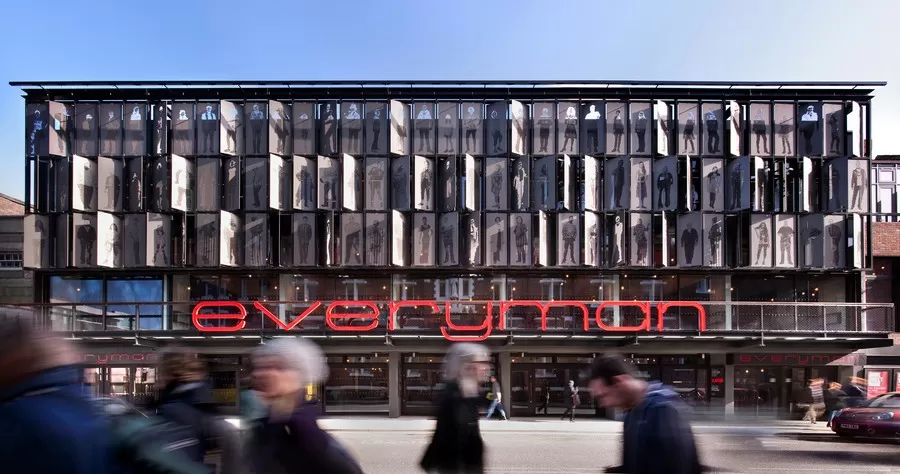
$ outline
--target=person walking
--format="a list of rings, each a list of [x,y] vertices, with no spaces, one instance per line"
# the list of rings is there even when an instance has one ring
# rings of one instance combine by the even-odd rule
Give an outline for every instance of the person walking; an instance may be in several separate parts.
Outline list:
[[[549,384],[545,384],[543,390],[542,399],[542,403],[537,409],[537,414],[541,414],[541,410],[546,416],[548,413],[548,409],[550,401],[550,388]]]
[[[568,416],[570,422],[574,422],[575,410],[580,404],[580,398],[577,387],[575,386],[574,381],[570,380],[565,390],[565,392],[567,407],[561,418],[563,421]]]
[[[501,387],[495,376],[491,376],[490,381],[492,385],[492,390],[489,394],[489,398],[491,403],[486,416],[486,419],[491,419],[495,411],[498,411],[504,421],[509,420],[503,408],[502,399]]]
[[[823,393],[827,419],[827,423],[826,427],[831,427],[832,421],[842,409],[846,407],[846,402],[847,394],[841,390],[841,385],[836,382],[829,383],[829,388]]]
[[[825,409],[824,396],[823,390],[824,382],[822,379],[811,379],[809,382],[808,388],[810,395],[810,402],[807,411],[803,417],[803,421],[810,421],[811,424],[817,424],[818,410]]]

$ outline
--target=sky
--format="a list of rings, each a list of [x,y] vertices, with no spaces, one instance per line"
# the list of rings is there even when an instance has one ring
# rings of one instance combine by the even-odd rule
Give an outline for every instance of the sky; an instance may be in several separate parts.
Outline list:
[[[697,0],[689,1],[639,0],[319,0],[163,0],[145,1],[125,0],[41,1],[5,0],[0,29],[0,193],[24,198],[24,102],[21,91],[8,85],[9,81],[232,80],[571,80],[834,81],[888,81],[887,87],[876,91],[873,109],[874,154],[900,154],[900,29],[897,25],[900,0]]]

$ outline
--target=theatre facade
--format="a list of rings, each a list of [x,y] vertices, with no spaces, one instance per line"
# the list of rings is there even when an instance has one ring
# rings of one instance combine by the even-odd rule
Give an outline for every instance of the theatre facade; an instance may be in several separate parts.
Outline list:
[[[790,416],[809,377],[842,381],[862,371],[859,349],[889,346],[896,322],[893,304],[867,300],[872,270],[870,198],[871,103],[879,83],[755,83],[311,82],[186,83],[14,83],[25,95],[26,166],[25,267],[34,270],[36,302],[14,310],[34,315],[38,325],[80,341],[97,392],[143,401],[154,391],[158,350],[171,345],[193,346],[207,358],[218,400],[235,407],[250,351],[272,338],[307,337],[324,347],[332,373],[326,384],[310,388],[325,413],[427,414],[440,388],[440,356],[451,341],[478,341],[491,347],[507,405],[514,416],[533,416],[550,392],[550,414],[562,413],[565,387],[597,353],[620,352],[647,377],[673,385],[690,403],[728,412],[744,410]]]

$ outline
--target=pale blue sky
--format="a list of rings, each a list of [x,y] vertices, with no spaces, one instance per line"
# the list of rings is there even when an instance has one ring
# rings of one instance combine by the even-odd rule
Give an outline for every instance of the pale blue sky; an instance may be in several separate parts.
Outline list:
[[[24,193],[24,103],[19,90],[5,85],[12,80],[95,80],[266,79],[287,80],[367,79],[578,80],[582,79],[820,81],[888,81],[888,87],[878,92],[874,107],[875,154],[900,153],[900,26],[900,0],[696,0],[688,1],[612,0],[378,0],[248,0],[121,0],[41,1],[5,0],[0,21],[0,151],[0,192],[21,198]]]

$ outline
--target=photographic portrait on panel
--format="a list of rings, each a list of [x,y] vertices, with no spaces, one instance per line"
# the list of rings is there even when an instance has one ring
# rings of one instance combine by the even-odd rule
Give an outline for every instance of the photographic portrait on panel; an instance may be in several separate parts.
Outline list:
[[[726,115],[729,137],[729,156],[738,156],[742,155],[745,148],[745,144],[743,106],[735,101],[729,101],[726,106]]]
[[[513,169],[512,186],[513,198],[512,209],[519,211],[524,211],[528,210],[530,205],[529,178],[531,172],[530,167],[530,160],[526,157],[521,157],[513,160]]]
[[[600,254],[601,250],[601,242],[600,240],[602,232],[601,222],[596,213],[588,211],[584,213],[584,232],[582,245],[584,249],[584,264],[593,267],[598,267],[601,263],[602,259]]]
[[[202,156],[214,156],[219,154],[219,148],[220,140],[219,135],[220,125],[219,102],[199,102],[197,106],[198,123],[197,130],[197,155]]]
[[[578,110],[579,104],[575,102],[559,102],[557,108],[557,142],[559,145],[558,153],[562,153],[575,154],[579,153],[579,129]]]
[[[507,118],[508,110],[508,105],[506,101],[490,103],[487,106],[487,142],[485,154],[491,156],[506,155],[508,148],[508,122]]]
[[[363,153],[363,135],[362,131],[363,125],[363,104],[360,102],[345,102],[341,102],[341,151],[346,154],[359,155]]]
[[[653,110],[656,132],[656,140],[655,151],[656,155],[663,156],[669,155],[669,149],[671,141],[670,130],[670,114],[669,105],[665,102],[657,100],[653,105]]]
[[[626,222],[627,214],[623,212],[616,212],[618,213],[604,215],[606,223],[605,234],[605,238],[603,243],[604,253],[609,252],[607,266],[613,267],[625,265],[630,256],[627,253],[628,244],[626,228]]]
[[[775,238],[777,241],[777,247],[775,247],[775,266],[781,268],[794,268],[796,264],[795,252],[797,247],[796,236],[796,216],[788,214],[775,214]]]
[[[301,156],[295,155],[292,160],[293,204],[294,209],[299,210],[310,211],[316,209],[317,197],[316,189],[317,177],[317,165],[315,160]]]
[[[485,249],[485,266],[506,266],[508,263],[508,238],[507,233],[509,228],[507,214],[503,213],[485,213],[485,234],[484,239]]]
[[[431,213],[414,213],[412,222],[413,246],[413,254],[412,262],[414,266],[435,266],[435,241],[436,237],[435,220],[435,214]]]
[[[410,254],[409,237],[410,239],[408,219],[404,213],[396,210],[391,210],[391,240],[392,244],[391,251],[391,261],[393,265],[401,267],[408,267],[408,257]]]
[[[171,237],[171,217],[163,214],[151,213],[147,215],[146,238],[147,262],[148,266],[158,267],[169,266],[173,264],[171,253],[172,238]]]
[[[49,141],[50,131],[52,127],[48,103],[30,103],[26,105],[25,140],[27,156],[31,157],[40,156],[45,156],[49,154]]]
[[[56,212],[64,212],[70,210],[70,199],[73,195],[73,187],[74,177],[70,175],[70,164],[68,158],[59,158],[52,161],[53,174],[56,186],[55,191],[56,195],[54,204]]]
[[[143,156],[147,151],[147,145],[146,140],[148,111],[146,103],[126,102],[124,108],[123,118],[124,122],[124,133],[123,154],[127,156]]]
[[[624,102],[612,102],[608,101],[605,105],[606,115],[606,153],[613,155],[623,155],[628,153],[628,140],[627,136],[628,126],[628,115],[627,104]]]
[[[508,248],[510,249],[509,266],[531,266],[533,253],[532,246],[533,239],[532,228],[532,215],[528,213],[514,213],[509,215],[509,239]]]
[[[167,102],[158,102],[151,105],[150,111],[151,115],[150,119],[152,122],[150,127],[151,131],[151,143],[150,150],[151,154],[158,156],[168,154],[169,150],[168,144],[169,134],[170,110],[170,104]]]
[[[650,158],[636,157],[630,159],[631,177],[631,183],[629,188],[634,194],[630,202],[630,210],[650,210],[654,208],[653,193],[654,184],[657,180],[654,176],[653,172],[654,170],[653,163]],[[668,189],[670,190],[674,181],[671,171],[669,173],[672,183],[668,183]],[[662,201],[661,190],[657,190],[658,199]],[[657,167],[657,171],[661,172],[661,167]]]
[[[409,105],[399,101],[392,100],[389,105],[390,109],[390,150],[393,155],[405,155],[409,153],[410,147],[410,109]]]
[[[438,142],[437,150],[439,154],[447,154],[454,155],[458,153],[459,139],[459,104],[455,102],[439,102],[437,105],[438,114],[437,118]]]
[[[585,154],[598,155],[604,153],[606,149],[605,144],[605,119],[604,121],[605,106],[603,101],[581,102],[580,127],[581,152]]]
[[[267,102],[248,102],[244,103],[243,109],[244,111],[245,153],[248,155],[266,155],[268,150],[267,142],[268,134]]]
[[[279,156],[275,155],[270,155],[268,165],[269,198],[268,203],[270,209],[286,211],[290,209],[291,198],[290,197],[292,187],[290,181],[288,181],[288,168],[291,162],[287,162]]]
[[[581,264],[581,255],[580,242],[582,244],[579,214],[575,213],[559,213],[557,223],[557,266],[576,266]]]
[[[487,158],[486,161],[485,179],[486,179],[485,187],[488,191],[485,206],[487,210],[493,211],[508,210],[508,162],[506,158]]]
[[[418,155],[414,155],[414,173],[413,177],[415,206],[417,210],[421,210],[430,211],[434,210],[434,160]]]
[[[97,217],[97,265],[109,268],[122,268],[122,219],[111,214],[104,212],[98,212]]]
[[[732,158],[728,163],[728,183],[727,187],[728,195],[728,200],[727,209],[731,211],[746,209],[750,207],[750,178],[752,174],[749,157],[745,157]]]
[[[838,269],[847,267],[846,257],[847,245],[847,229],[845,216],[841,215],[824,215],[823,230],[825,243],[824,267]]]
[[[435,127],[434,114],[435,103],[430,102],[418,103],[413,105],[414,115],[414,127],[416,132],[413,139],[415,145],[416,153],[421,154],[432,155],[434,152],[435,135],[433,133]]]
[[[123,206],[126,212],[139,212],[144,210],[144,170],[145,162],[143,158],[139,157],[132,157],[125,160],[123,175],[125,184],[125,188],[124,197],[125,201]]]
[[[465,230],[466,246],[466,250],[468,257],[468,264],[471,266],[479,266],[483,265],[482,253],[483,249],[482,242],[482,230],[481,213],[477,212],[471,212],[466,214],[466,225]]]
[[[630,199],[630,162],[628,157],[618,157],[606,160],[605,167],[605,186],[603,203],[606,210],[622,210],[629,207]]]
[[[527,130],[527,112],[523,103],[515,100],[511,100],[509,105],[510,109],[511,125],[510,130],[511,134],[510,143],[510,150],[512,154],[519,156],[525,156],[527,149]]]
[[[102,192],[98,192],[98,199],[97,206],[98,210],[109,212],[122,212],[123,206],[123,163],[120,158],[98,157],[97,168],[98,177],[97,182],[102,185]]]
[[[387,104],[382,102],[365,102],[365,131],[363,149],[366,150],[368,155],[386,156],[388,153],[388,139],[389,135],[388,126],[388,116],[389,116]]]
[[[123,219],[123,263],[126,268],[130,268],[147,266],[147,225],[148,223],[147,214],[126,214]]]
[[[532,194],[535,210],[547,210],[556,208],[557,195],[558,185],[556,175],[556,158],[552,156],[536,159],[534,162],[533,178],[531,182],[532,186]]]
[[[241,169],[241,158],[234,156],[224,158],[224,210],[233,211],[238,211],[241,207],[241,195],[243,176]]]
[[[94,160],[74,154],[72,162],[72,172],[73,206],[74,210],[87,211],[96,211],[98,207],[98,175],[97,164]]]
[[[100,153],[102,155],[116,157],[122,155],[122,103],[101,103],[99,107],[99,111],[101,142]]]
[[[268,265],[269,261],[268,243],[269,239],[268,224],[268,215],[261,213],[248,213],[244,215],[244,233],[243,238],[245,243],[244,248],[244,264],[247,266],[259,267]]]
[[[51,101],[48,105],[48,122],[49,120],[48,140],[49,154],[54,156],[65,157],[73,150],[72,147],[75,141],[74,104],[69,104]],[[38,125],[43,126],[43,118],[37,118],[32,115],[26,122],[26,135],[30,141],[31,135],[27,128],[30,126],[32,132]],[[30,151],[30,146],[25,147]]]
[[[773,115],[774,119],[773,126],[775,137],[773,147],[776,155],[781,156],[796,156],[797,151],[796,142],[796,115],[795,108],[793,103],[775,103]]]
[[[389,171],[387,158],[366,158],[365,165],[365,209],[382,211],[388,209],[388,199],[387,195]]]
[[[677,131],[675,139],[679,155],[698,155],[698,140],[700,136],[700,128],[701,128],[699,103],[691,102],[679,102],[677,106]]]
[[[363,214],[359,213],[340,213],[341,238],[340,243],[341,248],[340,257],[340,263],[345,266],[358,266],[363,264],[364,260],[363,249],[364,251],[364,228]]]
[[[292,230],[294,239],[293,266],[315,266],[317,259],[317,250],[316,213],[297,212],[292,215]]]
[[[556,152],[556,104],[549,102],[535,102],[532,106],[532,155],[554,155]]]
[[[149,207],[157,212],[166,212],[170,210],[171,203],[170,186],[169,161],[167,157],[157,157],[151,164],[150,178],[151,194],[151,203]]]
[[[749,260],[749,266],[754,267],[772,267],[773,251],[772,240],[773,236],[772,217],[770,214],[750,214],[750,237]]]
[[[450,157],[442,158],[438,160],[438,166],[439,174],[437,178],[437,190],[440,209],[444,211],[456,211],[458,206],[457,199],[458,180],[457,179],[457,159],[454,155]]]
[[[716,268],[724,266],[724,255],[725,231],[724,216],[717,214],[703,214],[703,240],[702,244],[703,252],[703,256],[702,265],[706,267],[712,267]]]
[[[593,211],[598,211],[602,209],[601,201],[600,170],[600,163],[598,159],[592,156],[586,156],[583,157],[584,163],[584,179],[583,183],[584,189],[584,206],[586,210]]]
[[[798,108],[797,112],[798,118],[797,127],[799,134],[798,146],[800,155],[805,156],[823,156],[824,136],[822,110],[822,104],[817,102],[804,102],[798,104]]]
[[[226,266],[237,266],[241,264],[243,255],[241,242],[242,238],[240,219],[237,215],[229,212],[221,211],[219,220],[220,242],[220,264]]]
[[[186,212],[191,210],[192,199],[189,193],[195,189],[191,186],[191,182],[193,175],[193,163],[187,159],[178,155],[172,155],[171,166],[172,185],[171,188],[171,208]]]
[[[847,160],[847,165],[849,177],[849,208],[850,212],[859,212],[864,213],[869,211],[869,188],[868,184],[869,168],[869,160],[855,159],[853,160]]]
[[[282,156],[290,156],[292,153],[293,140],[291,135],[293,130],[291,104],[278,101],[269,100],[269,128],[268,132],[269,136],[268,140],[270,153]]]
[[[773,127],[771,126],[772,108],[772,104],[767,102],[753,102],[749,104],[750,138],[750,153],[759,156],[771,156],[774,147],[772,145]]]
[[[67,268],[75,262],[76,255],[70,252],[70,248],[71,236],[74,229],[70,227],[73,220],[70,213],[65,213],[56,216],[55,221],[56,226],[54,230],[56,238],[53,267],[58,268]]]
[[[236,156],[245,154],[244,145],[244,118],[243,107],[241,104],[223,100],[220,103],[220,132],[219,136],[221,154]]]
[[[172,105],[172,127],[173,131],[172,148],[172,153],[182,156],[193,156],[195,151],[194,146],[195,125],[194,102],[174,102]]]
[[[631,126],[631,142],[630,153],[633,155],[649,155],[651,152],[651,138],[652,134],[651,129],[651,104],[648,102],[631,102],[629,105],[629,115]]]
[[[258,211],[266,209],[268,201],[267,176],[268,160],[265,158],[245,158],[244,163],[244,210]]]
[[[842,158],[833,158],[825,162],[823,166],[823,180],[825,185],[827,201],[825,209],[832,212],[844,212],[849,208],[850,204],[857,204],[858,202],[850,203],[848,198],[852,197],[849,192],[851,181],[849,163],[849,159],[841,157]],[[860,197],[860,193],[857,193],[856,200]]]
[[[438,234],[438,248],[440,265],[459,265],[459,213],[452,212],[440,215]]]
[[[309,156],[317,154],[316,141],[316,130],[315,126],[316,120],[315,104],[311,102],[293,102],[291,109],[292,115],[291,125],[293,128],[293,147],[292,152],[297,155],[305,155]]]
[[[406,156],[391,158],[391,196],[392,208],[399,210],[407,210],[411,208],[411,201],[410,182],[413,175],[410,169],[410,157]]]
[[[463,136],[462,141],[463,153],[475,156],[483,155],[483,132],[484,121],[483,112],[483,104],[479,102],[464,102],[462,105],[462,115],[461,119]]]
[[[337,101],[322,102],[317,104],[319,121],[319,152],[323,155],[334,155],[338,153],[338,139],[339,115]]]
[[[197,182],[196,191],[196,211],[220,211],[221,194],[220,194],[222,187],[220,183],[222,172],[222,160],[218,157],[197,158],[197,167],[196,178]]]
[[[95,215],[76,212],[72,214],[73,226],[73,236],[72,249],[73,255],[72,264],[76,267],[85,267],[97,265],[97,219]]]
[[[760,212],[767,211],[768,198],[771,193],[770,179],[773,174],[772,160],[755,156],[749,159],[752,166],[752,172],[754,179],[753,186],[747,185],[751,189],[752,195],[751,194],[752,210]]]
[[[703,148],[702,151],[703,155],[712,156],[719,156],[723,155],[723,146],[722,137],[724,136],[725,116],[725,112],[722,103],[705,102],[701,104],[701,110],[703,123],[702,130],[704,137],[702,141]]]
[[[631,266],[635,266],[646,267],[652,265],[652,253],[653,235],[651,230],[652,222],[652,213],[629,213],[630,226],[629,239],[630,255],[629,262]],[[618,246],[619,242],[614,238],[614,246]]]
[[[219,242],[219,213],[206,213],[204,214],[197,214],[195,223],[196,233],[196,265],[204,267],[218,266],[220,254],[218,246]]]
[[[799,265],[803,268],[822,268],[824,264],[825,243],[824,226],[824,216],[821,214],[811,214],[799,216],[799,226],[797,240],[799,247]]]
[[[318,192],[318,205],[319,209],[337,210],[340,202],[341,182],[340,164],[338,160],[320,155],[317,160]]]
[[[363,186],[363,169],[360,161],[352,156],[344,153],[341,160],[342,170],[342,204],[344,209],[357,211],[361,208],[363,195],[364,191]]]
[[[696,212],[692,213],[682,214],[677,217],[677,262],[679,267],[693,267],[700,266],[703,262],[703,251],[704,243],[702,240],[702,234],[703,214]]]
[[[844,156],[844,140],[846,133],[844,103],[826,103],[822,105],[823,117],[825,121],[825,155],[830,156]]]
[[[23,268],[49,268],[51,260],[50,255],[51,241],[56,235],[51,227],[51,216],[33,214],[29,214],[24,217]]]
[[[99,147],[99,126],[98,103],[77,103],[75,106],[76,116],[75,120],[76,130],[76,149],[73,153],[83,156],[89,157],[98,155]],[[26,139],[26,144],[29,143],[30,135]],[[34,117],[31,117],[31,121],[34,122]],[[165,143],[162,148],[166,148]]]
[[[365,226],[366,224],[365,236],[366,256],[365,260],[367,265],[378,266],[383,266],[387,265],[387,243],[389,238],[386,214],[382,213],[369,213],[365,215]]]

